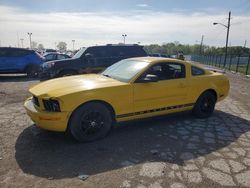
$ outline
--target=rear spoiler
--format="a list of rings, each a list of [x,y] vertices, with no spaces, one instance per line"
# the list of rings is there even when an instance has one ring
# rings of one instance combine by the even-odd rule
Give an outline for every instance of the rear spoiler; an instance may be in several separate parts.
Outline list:
[[[213,68],[211,67],[204,67],[204,69],[210,71],[217,72],[225,74],[227,72],[225,70]]]

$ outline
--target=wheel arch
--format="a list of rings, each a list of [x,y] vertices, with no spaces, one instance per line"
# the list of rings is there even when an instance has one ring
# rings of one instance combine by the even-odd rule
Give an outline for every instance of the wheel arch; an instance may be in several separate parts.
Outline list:
[[[71,113],[69,117],[69,119],[67,125],[67,132],[69,129],[69,124],[71,120],[72,116],[76,110],[77,110],[81,107],[87,104],[92,103],[98,103],[102,104],[107,107],[111,114],[113,122],[115,123],[116,121],[115,111],[112,105],[109,103],[103,100],[92,100],[85,102],[76,107]]]
[[[29,68],[39,68],[40,65],[33,63],[28,63],[24,66],[24,70],[23,68],[24,72],[27,72]]]
[[[39,73],[40,69],[40,65],[39,65],[35,63],[30,63],[26,64],[23,70],[23,72],[27,74],[28,77],[32,77],[32,78],[37,76]],[[35,71],[35,74],[32,73],[32,71]]]
[[[199,97],[204,94],[204,93],[209,92],[213,94],[216,100],[217,103],[218,95],[215,89],[211,88],[208,89],[204,90],[199,96]],[[198,101],[198,98],[197,99]]]

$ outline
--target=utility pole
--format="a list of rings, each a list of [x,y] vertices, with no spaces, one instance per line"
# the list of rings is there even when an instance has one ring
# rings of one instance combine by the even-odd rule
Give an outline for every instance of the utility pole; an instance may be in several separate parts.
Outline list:
[[[227,28],[226,42],[225,53],[224,65],[223,65],[225,68],[227,58],[228,44],[229,33],[230,27],[231,13],[231,11],[229,11],[228,22],[228,24],[227,25],[220,23],[214,22],[213,25],[217,25],[218,24],[223,26]]]
[[[200,56],[202,53],[202,47],[203,43],[204,35],[202,35],[200,46]]]
[[[17,31],[17,45],[19,49],[20,45],[19,40],[20,42],[19,37],[19,33]]]
[[[246,48],[247,40],[245,40],[244,44],[244,48]]]
[[[20,39],[21,43],[21,47],[23,48],[23,43],[24,39],[22,38]]]
[[[74,51],[74,48],[75,40],[72,40],[73,46],[73,50],[71,51]]]
[[[30,49],[32,49],[31,38],[32,33],[28,33],[30,32],[26,33],[29,35],[30,45]]]
[[[229,33],[230,27],[231,13],[231,11],[229,11],[228,23],[227,28],[226,44],[225,54],[224,65],[223,65],[225,68],[227,58],[228,44]]]
[[[122,34],[123,40],[125,45],[125,41],[127,36],[126,34]]]

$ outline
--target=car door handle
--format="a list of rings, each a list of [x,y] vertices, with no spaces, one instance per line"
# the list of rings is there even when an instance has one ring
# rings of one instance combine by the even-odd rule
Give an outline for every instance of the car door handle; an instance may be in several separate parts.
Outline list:
[[[180,88],[185,88],[187,86],[185,84],[181,83],[177,86]]]

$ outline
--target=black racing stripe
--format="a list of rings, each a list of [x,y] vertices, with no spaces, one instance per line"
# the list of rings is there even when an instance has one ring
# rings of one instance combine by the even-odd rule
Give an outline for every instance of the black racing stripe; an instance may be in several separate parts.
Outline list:
[[[189,107],[194,105],[194,103],[190,103],[188,104],[178,105],[174,106],[166,107],[154,109],[143,111],[136,112],[132,113],[117,115],[116,117],[118,118],[122,118],[132,116],[144,114],[149,113],[162,111],[174,109],[179,108]]]

